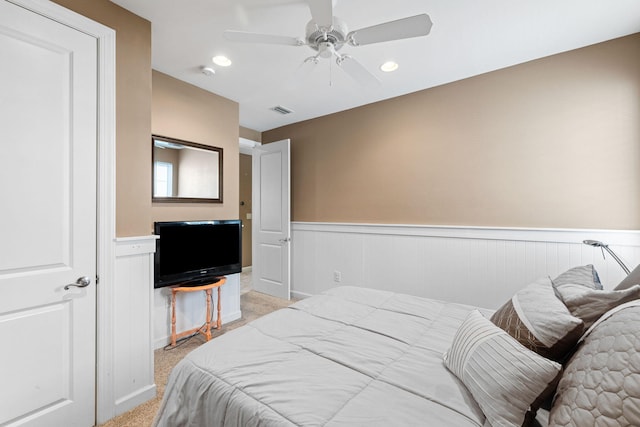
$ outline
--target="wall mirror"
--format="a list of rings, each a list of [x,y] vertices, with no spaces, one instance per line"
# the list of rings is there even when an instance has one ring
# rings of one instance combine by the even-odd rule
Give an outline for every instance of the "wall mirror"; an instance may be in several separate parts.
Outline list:
[[[219,148],[162,136],[152,135],[152,202],[187,202],[222,203],[223,149]]]

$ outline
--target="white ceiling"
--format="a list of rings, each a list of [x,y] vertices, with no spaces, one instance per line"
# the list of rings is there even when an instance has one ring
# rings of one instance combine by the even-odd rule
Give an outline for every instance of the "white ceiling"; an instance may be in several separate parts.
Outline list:
[[[382,81],[378,87],[362,87],[331,61],[324,59],[303,80],[297,71],[304,59],[316,53],[307,46],[286,46],[230,42],[223,38],[223,31],[229,29],[304,38],[305,27],[311,16],[307,3],[302,0],[111,0],[117,4],[152,22],[152,65],[154,69],[240,103],[240,125],[258,131],[262,131],[436,86],[505,67],[635,33],[640,32],[640,0],[334,0],[334,15],[345,21],[351,30],[423,13],[429,14],[434,25],[428,36],[356,47],[346,46],[339,52],[351,55]],[[390,58],[399,63],[399,70],[385,74],[377,67]],[[224,54],[233,61],[232,66],[225,68],[212,64],[211,57]],[[269,109],[278,105],[294,110],[292,114],[281,115]],[[206,76],[200,71],[205,65],[215,69],[215,76]]]

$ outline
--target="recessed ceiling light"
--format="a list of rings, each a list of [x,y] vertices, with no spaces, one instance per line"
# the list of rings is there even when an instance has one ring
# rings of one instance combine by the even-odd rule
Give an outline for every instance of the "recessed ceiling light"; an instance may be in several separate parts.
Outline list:
[[[386,62],[380,66],[380,69],[385,72],[391,72],[397,70],[399,66],[396,62],[390,61],[388,61]]]
[[[217,65],[224,67],[230,66],[232,63],[230,59],[224,56],[219,55],[221,56],[216,56],[212,58],[212,61]]]

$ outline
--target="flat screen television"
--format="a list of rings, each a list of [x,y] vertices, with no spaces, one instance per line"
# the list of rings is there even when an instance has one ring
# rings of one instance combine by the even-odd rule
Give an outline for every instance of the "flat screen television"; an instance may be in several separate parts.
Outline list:
[[[156,251],[154,257],[154,288],[158,288],[175,285],[188,286],[195,286],[212,282],[217,277],[241,272],[242,266],[242,224],[240,220],[210,220],[206,221],[186,221],[154,222],[154,233],[159,237],[156,243]]]

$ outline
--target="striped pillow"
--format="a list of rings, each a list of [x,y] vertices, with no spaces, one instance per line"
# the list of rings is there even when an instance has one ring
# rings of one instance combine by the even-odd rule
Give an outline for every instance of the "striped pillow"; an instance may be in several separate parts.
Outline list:
[[[536,411],[539,405],[555,388],[561,372],[561,365],[545,358],[527,349],[505,332],[483,317],[479,310],[474,310],[468,316],[455,334],[451,347],[444,355],[444,363],[467,387],[482,410],[490,424],[496,426],[522,426],[529,411]]]

